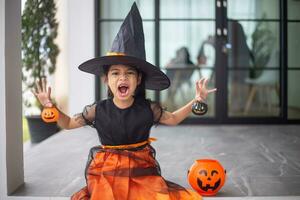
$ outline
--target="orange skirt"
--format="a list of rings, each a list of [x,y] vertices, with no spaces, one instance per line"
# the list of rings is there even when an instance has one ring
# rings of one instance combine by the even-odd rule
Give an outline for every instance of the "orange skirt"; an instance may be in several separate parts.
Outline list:
[[[154,200],[176,200],[174,199],[200,200],[201,196],[196,192],[186,189],[181,186],[166,180],[161,176],[159,165],[155,159],[155,149],[149,145],[137,148],[133,150],[127,150],[105,149],[100,146],[91,149],[85,173],[87,185],[79,191],[72,195],[71,199],[74,200]]]

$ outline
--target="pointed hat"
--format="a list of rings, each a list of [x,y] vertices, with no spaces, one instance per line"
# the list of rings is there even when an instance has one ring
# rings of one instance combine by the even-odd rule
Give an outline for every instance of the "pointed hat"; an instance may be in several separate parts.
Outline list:
[[[91,59],[81,64],[79,67],[80,70],[97,75],[102,75],[105,67],[109,67],[111,65],[121,64],[128,65],[134,67],[143,72],[145,76],[145,88],[155,90],[162,90],[168,88],[170,84],[170,81],[166,75],[157,67],[146,61],[145,48],[144,43],[144,35],[142,21],[140,14],[135,2],[134,2],[119,31],[113,42],[110,52],[108,52],[106,56],[99,57]]]

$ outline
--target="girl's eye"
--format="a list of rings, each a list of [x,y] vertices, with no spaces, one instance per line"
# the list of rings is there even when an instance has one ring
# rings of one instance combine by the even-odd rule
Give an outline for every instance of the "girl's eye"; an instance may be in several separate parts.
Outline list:
[[[128,74],[133,75],[135,75],[135,72],[131,71],[129,71]]]
[[[110,74],[114,75],[118,75],[118,72],[113,72]]]

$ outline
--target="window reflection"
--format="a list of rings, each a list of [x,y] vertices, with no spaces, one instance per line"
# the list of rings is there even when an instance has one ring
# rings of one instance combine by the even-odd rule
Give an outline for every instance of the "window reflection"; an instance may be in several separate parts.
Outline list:
[[[300,68],[300,58],[299,54],[300,40],[299,36],[300,34],[300,22],[289,22],[288,25],[288,67],[291,68]]]
[[[167,90],[161,93],[161,103],[170,110],[175,110],[182,106],[195,97],[195,82],[200,79],[203,75],[208,76],[212,75],[214,70],[215,56],[215,50],[209,49],[209,45],[203,45],[204,43],[208,44],[209,38],[213,38],[215,23],[210,21],[194,21],[190,22],[182,21],[161,21],[161,25],[160,62],[163,68],[171,80],[171,87]],[[214,95],[210,95],[207,100],[209,106],[209,110],[205,117],[214,116]],[[214,82],[211,79],[209,87],[213,87]],[[205,57],[205,61],[201,60],[200,56]],[[195,117],[192,113],[190,117]]]
[[[197,64],[200,68],[200,77],[204,77],[209,79],[212,80],[214,75],[215,57],[215,38],[213,35],[209,35],[207,39],[203,41],[199,49],[197,56]]]
[[[228,57],[228,63],[223,65],[228,67],[228,74],[224,74],[228,80],[228,116],[279,116],[280,112],[279,99],[279,65],[280,34],[279,25],[279,0],[227,0],[228,34],[227,42],[220,51],[226,52]],[[177,109],[195,96],[194,82],[202,77],[211,78],[209,87],[215,87],[215,62],[216,58],[215,39],[215,0],[160,0],[159,9],[160,7],[159,59],[160,67],[165,71],[172,81],[171,88],[160,93],[160,101],[170,110]],[[297,51],[299,45],[298,32],[300,26],[295,21],[288,24],[288,67],[293,68],[293,72],[289,72],[289,76],[294,78],[299,66]],[[128,10],[133,1],[114,0],[105,2],[107,9],[102,5],[101,17],[105,19],[116,19],[124,18],[123,10]],[[146,21],[144,24],[146,44],[147,60],[155,64],[155,41],[154,32],[155,28],[153,22]],[[120,25],[119,22],[101,22],[101,30],[105,30],[105,34],[101,34],[101,50],[102,54],[107,51],[111,44],[112,38]],[[155,0],[138,0],[137,3],[140,9],[143,19],[154,19]],[[288,19],[299,20],[300,16],[298,10],[300,3],[293,0],[288,0]],[[300,106],[295,104],[298,97],[294,95],[295,83],[289,79],[289,101],[289,111]],[[189,60],[180,64],[177,58],[179,51],[185,48],[189,55]],[[214,116],[214,108],[215,94],[209,96],[208,103],[210,107],[209,112],[206,116]],[[121,8],[111,11],[109,7],[117,7]],[[149,95],[154,96],[154,92]]]
[[[288,73],[288,118],[291,119],[300,119],[300,99],[299,84],[300,70],[289,70]]]
[[[166,103],[171,105],[173,100],[174,100],[177,93],[180,93],[181,98],[185,98],[187,95],[185,93],[183,86],[186,84],[188,88],[193,88],[194,85],[191,78],[193,74],[196,67],[192,61],[190,59],[190,54],[187,48],[186,47],[182,47],[177,50],[176,51],[175,57],[170,60],[165,66],[166,74],[169,78],[171,82],[171,85],[167,92],[167,94],[168,98]],[[186,99],[186,101],[190,100],[191,99]]]
[[[291,20],[300,20],[300,11],[299,13],[300,7],[300,2],[295,0],[288,0],[288,19]]]
[[[154,0],[105,0],[104,1],[100,1],[100,17],[104,19],[124,19],[131,7],[134,2],[136,2],[140,12],[143,19],[143,20],[148,19],[154,19]]]
[[[227,12],[228,18],[235,19],[259,19],[263,18],[270,19],[279,19],[279,4],[280,0],[242,0],[244,1],[238,0],[228,0],[228,5]]]
[[[288,80],[288,118],[291,119],[300,119],[300,97],[299,86],[300,66],[300,62],[299,51],[300,41],[299,37],[300,31],[300,22],[289,22],[288,25]],[[299,8],[300,3],[296,4],[296,2],[289,2],[291,6],[292,5]],[[293,8],[291,13],[292,13],[295,18],[297,14],[298,13],[293,13],[294,9]],[[300,16],[298,15],[298,19],[300,19]]]
[[[243,84],[230,83],[229,92],[233,95],[230,95],[229,104],[229,115],[232,116],[278,116],[280,110],[279,99],[280,95],[279,90],[279,71],[271,69],[265,69],[261,70],[258,70],[260,75],[256,78],[246,78]],[[237,100],[242,106],[237,108],[236,104]]]
[[[236,20],[231,20],[228,24],[228,40],[229,48],[227,48],[228,58],[228,66],[230,71],[228,75],[228,104],[229,116],[279,116],[279,105],[275,103],[277,109],[270,109],[271,107],[275,107],[269,99],[270,95],[261,95],[263,94],[267,94],[267,92],[257,92],[267,90],[265,91],[273,90],[279,92],[278,85],[279,81],[279,55],[278,22],[272,22],[261,21],[257,22],[240,22]],[[276,102],[279,102],[279,95],[272,97],[277,99]],[[266,107],[270,108],[267,110],[261,109]],[[260,97],[260,102],[256,101]],[[270,104],[265,105],[265,102],[270,103]],[[252,31],[246,31],[247,29]]]
[[[167,19],[165,18],[172,19],[185,18],[192,19],[190,18],[197,19],[202,19],[204,18],[209,19],[207,18],[214,19],[215,17],[215,0],[160,0],[160,15],[162,19]]]

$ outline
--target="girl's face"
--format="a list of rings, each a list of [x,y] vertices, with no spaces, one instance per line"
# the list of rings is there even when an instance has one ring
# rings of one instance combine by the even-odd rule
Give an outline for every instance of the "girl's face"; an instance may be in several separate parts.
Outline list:
[[[125,65],[111,65],[107,74],[106,81],[115,98],[119,99],[120,100],[127,100],[132,98],[137,87],[141,82],[141,75],[132,67]]]

